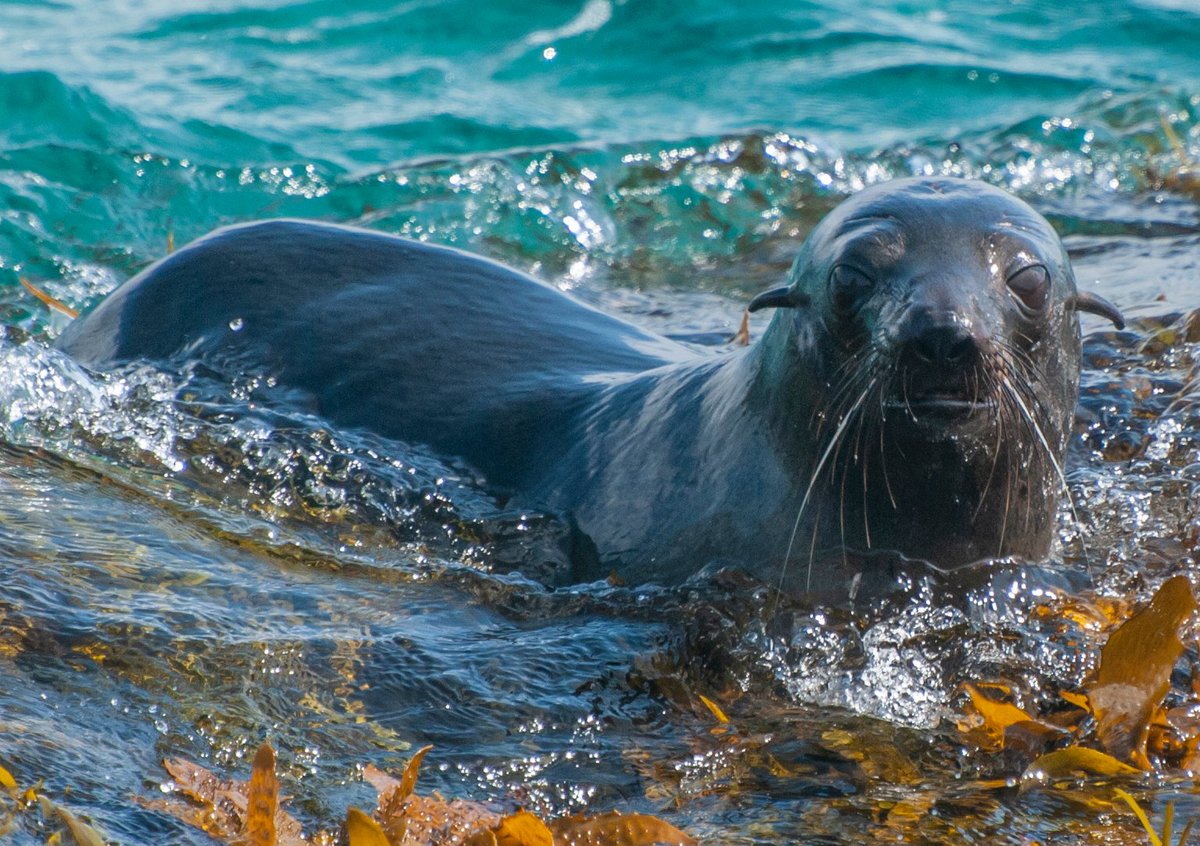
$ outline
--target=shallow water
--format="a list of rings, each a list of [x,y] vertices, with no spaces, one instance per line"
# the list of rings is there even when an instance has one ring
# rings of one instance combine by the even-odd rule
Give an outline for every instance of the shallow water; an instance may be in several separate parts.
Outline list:
[[[1200,16],[1185,2],[759,3],[749,12],[728,4],[588,0],[545,4],[421,2],[219,2],[194,10],[159,2],[25,2],[0,5],[0,350],[0,760],[24,784],[37,781],[120,843],[208,843],[207,836],[137,804],[167,780],[159,759],[180,756],[244,777],[253,748],[268,736],[279,750],[284,789],[309,827],[332,826],[347,806],[374,803],[358,767],[400,768],[413,747],[434,743],[420,787],[550,813],[614,808],[658,812],[710,843],[1126,841],[1138,831],[1128,814],[1083,804],[1081,795],[990,786],[1020,773],[1020,763],[966,749],[953,728],[964,680],[1002,680],[1031,702],[1082,680],[1104,635],[1084,619],[1039,611],[1090,577],[1100,595],[1142,600],[1170,574],[1196,570],[1200,468],[1195,315],[1200,302]],[[584,299],[657,331],[693,336],[701,353],[717,355],[749,295],[779,282],[802,235],[843,196],[877,180],[915,173],[972,175],[1012,189],[1048,216],[1066,237],[1081,285],[1118,302],[1132,322],[1122,333],[1087,318],[1083,396],[1067,468],[1075,514],[1063,503],[1061,553],[1035,568],[985,573],[958,590],[916,581],[876,608],[776,604],[763,587],[722,580],[671,590],[590,585],[550,590],[511,572],[553,568],[559,526],[543,515],[510,514],[471,485],[470,472],[405,445],[332,429],[307,416],[245,411],[249,383],[215,396],[184,375],[136,367],[105,377],[85,373],[45,346],[64,324],[19,287],[21,275],[83,309],[168,248],[226,223],[286,214],[347,222],[469,248],[533,272]],[[1173,775],[1138,788],[1195,816],[1190,780]],[[739,733],[715,736],[699,693],[726,705]],[[22,817],[12,842],[42,843],[47,833]],[[1191,703],[1188,673],[1179,671],[1172,701]]]

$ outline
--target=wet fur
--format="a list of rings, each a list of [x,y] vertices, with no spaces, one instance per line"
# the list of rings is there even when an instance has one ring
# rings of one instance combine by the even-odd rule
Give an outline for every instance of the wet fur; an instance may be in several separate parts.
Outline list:
[[[303,403],[339,426],[362,427],[464,459],[519,507],[551,510],[572,520],[582,535],[577,578],[599,578],[614,570],[628,582],[678,582],[702,570],[731,565],[796,589],[839,589],[846,577],[827,554],[894,552],[949,567],[991,556],[1043,557],[1050,547],[1062,478],[1061,463],[1080,373],[1077,309],[1099,310],[1098,300],[1078,294],[1062,246],[1044,221],[1020,202],[983,184],[952,180],[906,180],[865,191],[831,213],[802,247],[786,286],[761,296],[752,307],[778,309],[761,341],[747,349],[706,357],[591,308],[529,277],[475,256],[363,230],[299,221],[274,221],[224,229],[179,251],[131,280],[64,332],[58,345],[86,365],[101,368],[132,359],[203,361],[227,371],[269,373],[288,391],[287,401]],[[995,411],[939,433],[906,417],[901,404],[913,371],[896,365],[897,327],[908,325],[924,291],[943,292],[951,306],[955,289],[940,274],[960,268],[965,291],[987,292],[989,342],[981,354],[972,389],[994,398]],[[1051,305],[1033,340],[1013,331],[1008,296],[975,271],[982,237],[1007,215],[1036,231],[1031,241],[1055,271]],[[869,260],[903,262],[910,251],[921,276],[890,279],[852,320],[834,318],[828,282],[845,227],[863,210],[899,221],[908,245],[883,233],[863,250]]]

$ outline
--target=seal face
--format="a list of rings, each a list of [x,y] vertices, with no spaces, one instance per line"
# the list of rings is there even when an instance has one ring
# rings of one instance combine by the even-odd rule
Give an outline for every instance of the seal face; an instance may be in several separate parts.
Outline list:
[[[99,367],[134,358],[195,359],[257,367],[338,425],[361,426],[465,460],[522,506],[565,515],[586,538],[577,562],[581,579],[617,572],[629,582],[676,582],[707,567],[734,566],[799,589],[837,587],[841,574],[814,561],[887,552],[951,567],[991,557],[1042,558],[1050,547],[1080,369],[1079,309],[1121,320],[1111,304],[1077,291],[1065,249],[1046,221],[1021,201],[980,182],[911,178],[868,188],[829,213],[801,247],[786,286],[756,297],[749,309],[779,309],[760,342],[745,350],[705,357],[579,303],[538,281],[475,256],[360,230],[294,220],[227,228],[186,247],[134,278],[64,332],[58,345],[83,363]]]
[[[1038,386],[1070,403],[1075,380],[1055,363],[1077,357],[1078,341],[1063,303],[1075,288],[1057,236],[1039,216],[1003,195],[996,197],[978,189],[963,191],[961,183],[923,183],[892,190],[882,199],[869,197],[830,222],[833,230],[813,244],[812,265],[803,275],[819,282],[810,296],[824,295],[829,329],[849,356],[863,355],[852,370],[879,391],[882,418],[934,440],[960,436],[1001,420],[1000,411],[1021,407],[1018,385]]]
[[[989,557],[1042,557],[1049,549],[1063,478],[1062,461],[1078,392],[1080,349],[1077,309],[1099,312],[1119,322],[1119,312],[1098,298],[1079,295],[1065,250],[1050,225],[1028,206],[998,189],[970,181],[917,179],[877,185],[841,205],[813,231],[795,263],[786,297],[775,291],[764,304],[794,307],[774,320],[763,346],[795,350],[794,365],[780,364],[769,379],[790,382],[816,412],[815,426],[785,425],[781,434],[813,469],[804,499],[838,527],[835,539],[814,530],[809,533],[846,549],[889,549],[948,568]]]

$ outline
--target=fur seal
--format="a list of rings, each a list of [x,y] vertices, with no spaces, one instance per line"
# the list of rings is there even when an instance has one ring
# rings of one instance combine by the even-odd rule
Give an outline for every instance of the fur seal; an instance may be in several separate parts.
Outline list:
[[[708,357],[600,312],[520,272],[464,252],[343,226],[290,219],[223,228],[172,254],[125,283],[63,332],[56,345],[86,366],[102,368],[133,359],[200,360],[222,369],[268,374],[337,426],[361,427],[465,460],[519,505],[564,515],[589,540],[593,555],[579,557],[580,579],[616,572],[628,582],[676,583],[706,568],[729,566],[800,589],[837,589],[837,573],[810,565],[823,550],[870,556],[881,551],[947,568],[998,557],[1041,558],[1050,550],[1080,372],[1079,310],[1123,322],[1118,310],[1095,295],[1078,292],[1065,249],[1047,221],[1021,200],[981,182],[950,178],[914,178],[875,185],[847,199],[815,227],[800,249],[785,286],[755,297],[749,309],[777,309],[761,340],[747,348]]]

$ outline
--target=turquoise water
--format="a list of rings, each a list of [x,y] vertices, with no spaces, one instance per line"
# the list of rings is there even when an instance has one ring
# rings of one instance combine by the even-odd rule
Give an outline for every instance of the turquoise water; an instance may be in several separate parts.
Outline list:
[[[874,181],[915,173],[969,174],[1010,188],[1044,212],[1067,237],[1081,284],[1116,301],[1134,321],[1123,335],[1089,320],[1085,393],[1068,473],[1080,522],[1066,514],[1054,572],[1091,570],[1101,593],[1141,598],[1170,573],[1193,570],[1200,478],[1196,373],[1186,332],[1162,332],[1200,304],[1200,14],[1191,2],[756,2],[487,2],[8,2],[0,2],[0,322],[8,327],[0,344],[0,763],[54,793],[120,843],[207,843],[206,837],[132,801],[159,793],[162,756],[186,757],[244,776],[246,752],[269,735],[280,749],[285,789],[309,826],[330,826],[348,804],[371,805],[357,765],[401,766],[410,744],[436,743],[424,787],[553,813],[614,808],[659,812],[712,843],[917,841],[1013,843],[1074,837],[1097,816],[1053,795],[987,792],[974,780],[1011,777],[1014,764],[963,751],[951,724],[965,680],[1000,677],[1029,695],[1079,681],[1094,661],[1099,632],[1035,622],[1038,584],[989,585],[963,603],[916,589],[870,612],[800,607],[768,619],[754,591],[543,590],[498,566],[540,560],[558,528],[544,515],[511,515],[474,489],[462,470],[415,450],[295,419],[245,418],[232,399],[175,405],[179,377],[140,368],[107,379],[82,372],[44,346],[65,325],[18,285],[24,275],[67,304],[83,309],[175,244],[230,222],[288,215],[348,222],[476,250],[530,271],[591,302],[652,328],[719,343],[750,295],[778,282],[803,234],[840,198]],[[735,748],[714,738],[695,692],[728,703],[748,740]],[[938,813],[887,822],[891,805],[933,792],[948,804]],[[40,844],[48,833],[24,815],[8,837]],[[904,767],[874,761],[878,749],[894,750]],[[780,768],[762,764],[764,737]],[[1129,826],[1115,811],[1100,822]]]

